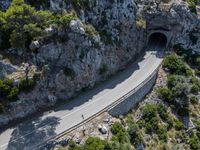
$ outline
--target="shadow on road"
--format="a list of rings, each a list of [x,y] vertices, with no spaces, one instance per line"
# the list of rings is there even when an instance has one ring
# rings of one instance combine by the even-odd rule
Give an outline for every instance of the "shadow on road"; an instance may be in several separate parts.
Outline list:
[[[34,145],[36,145],[39,143],[43,140],[47,139],[50,137],[54,136],[56,133],[54,132],[56,127],[59,123],[58,121],[59,119],[55,117],[47,117],[49,118],[45,118],[44,120],[40,118],[36,120],[29,122],[28,122],[25,124],[23,123],[19,125],[14,130],[11,135],[12,136],[7,147],[7,150],[29,150],[34,148],[30,148]]]

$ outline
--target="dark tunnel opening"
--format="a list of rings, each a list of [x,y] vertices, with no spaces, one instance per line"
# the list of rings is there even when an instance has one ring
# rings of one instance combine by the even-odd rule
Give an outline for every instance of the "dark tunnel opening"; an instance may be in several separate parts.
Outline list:
[[[156,47],[162,49],[162,48],[166,48],[167,44],[167,40],[168,41],[166,36],[165,35],[165,34],[158,32],[154,32],[156,33],[151,34],[148,41],[148,46],[154,48]]]

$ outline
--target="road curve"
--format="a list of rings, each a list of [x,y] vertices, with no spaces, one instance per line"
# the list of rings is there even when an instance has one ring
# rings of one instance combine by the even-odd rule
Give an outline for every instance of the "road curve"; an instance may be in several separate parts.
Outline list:
[[[121,97],[136,87],[152,74],[152,72],[162,63],[162,58],[158,57],[157,52],[147,52],[143,58],[143,59],[134,64],[130,65],[125,71],[121,72],[96,88],[85,93],[76,98],[65,105],[59,107],[49,113],[45,113],[41,116],[33,119],[27,120],[15,127],[6,130],[0,133],[0,150],[35,150],[37,145],[58,134],[82,122],[83,120],[82,115],[84,115],[84,119],[87,119],[105,108],[113,103]]]

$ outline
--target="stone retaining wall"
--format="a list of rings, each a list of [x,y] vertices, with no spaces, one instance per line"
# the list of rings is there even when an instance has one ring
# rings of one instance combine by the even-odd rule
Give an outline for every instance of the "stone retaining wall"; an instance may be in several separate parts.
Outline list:
[[[150,78],[150,79],[146,81],[147,82],[143,84],[140,88],[136,90],[136,92],[119,104],[113,108],[109,111],[109,114],[113,116],[118,116],[127,114],[135,105],[136,107],[136,104],[143,100],[143,99],[152,89],[156,81],[157,76],[157,72],[155,72]]]

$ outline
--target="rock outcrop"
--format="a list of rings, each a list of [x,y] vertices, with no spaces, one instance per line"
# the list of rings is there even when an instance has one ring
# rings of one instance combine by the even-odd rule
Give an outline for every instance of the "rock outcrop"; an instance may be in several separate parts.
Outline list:
[[[145,41],[145,29],[136,29],[136,16],[137,8],[135,2],[131,0],[119,1],[112,1],[102,0],[100,1],[97,0],[93,1],[88,1],[87,9],[83,8],[77,9],[78,18],[70,21],[69,29],[59,30],[58,27],[53,25],[47,29],[46,29],[48,41],[47,42],[41,41],[33,41],[30,46],[33,51],[37,51],[37,53],[33,53],[29,60],[29,63],[38,66],[38,71],[42,74],[34,90],[29,93],[21,93],[19,96],[19,101],[10,104],[10,111],[9,115],[0,115],[1,118],[8,116],[8,120],[2,119],[6,122],[0,120],[0,124],[4,123],[15,118],[19,118],[31,113],[40,108],[54,105],[59,100],[65,100],[73,96],[87,88],[92,88],[96,83],[106,79],[109,76],[115,73],[119,70],[123,68],[129,63],[133,61],[142,53]],[[63,1],[55,1],[51,0],[49,9],[52,11],[60,11],[64,9],[69,12],[72,8],[72,4],[63,4]]]

